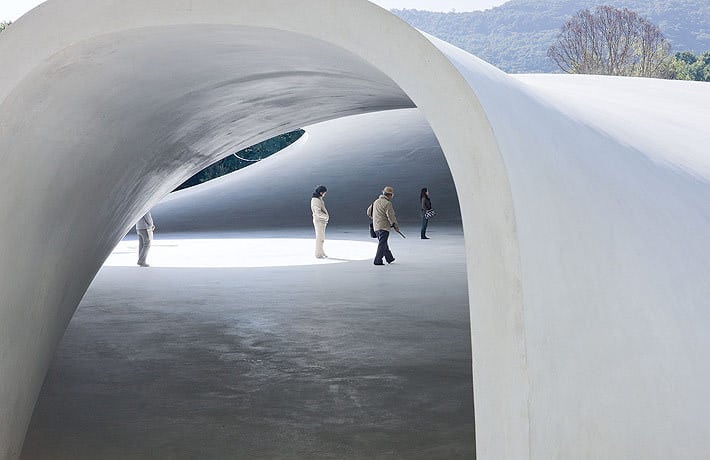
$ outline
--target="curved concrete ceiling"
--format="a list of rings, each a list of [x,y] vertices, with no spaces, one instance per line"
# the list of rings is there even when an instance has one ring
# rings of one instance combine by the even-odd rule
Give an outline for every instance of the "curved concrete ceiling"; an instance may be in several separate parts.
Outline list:
[[[281,0],[123,1],[50,0],[16,22],[0,39],[0,144],[0,209],[5,217],[0,223],[0,457],[18,457],[30,414],[51,355],[84,292],[106,256],[138,217],[194,171],[236,149],[291,129],[345,115],[416,106],[437,137],[456,185],[465,230],[473,347],[477,455],[481,458],[694,458],[710,450],[706,417],[710,404],[706,394],[710,367],[703,353],[710,345],[708,309],[710,267],[710,177],[706,152],[710,94],[705,84],[612,78],[510,77],[458,49],[420,33],[366,0],[301,0],[288,9]]]
[[[317,185],[325,184],[329,190],[326,200],[331,219],[328,227],[360,227],[366,235],[368,219],[364,209],[378,196],[384,185],[392,185],[396,191],[395,203],[400,224],[420,224],[419,198],[421,187],[428,187],[438,214],[432,225],[461,225],[461,216],[453,180],[436,138],[426,122],[416,109],[403,109],[346,117],[304,127],[306,134],[289,147],[249,167],[197,186],[170,194],[152,210],[153,217],[159,224],[161,232],[208,232],[250,229],[266,229],[312,227],[309,204],[311,194]]]

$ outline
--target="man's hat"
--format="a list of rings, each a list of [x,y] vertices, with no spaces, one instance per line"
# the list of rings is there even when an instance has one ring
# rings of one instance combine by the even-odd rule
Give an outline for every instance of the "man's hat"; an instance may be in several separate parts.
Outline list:
[[[385,186],[382,193],[385,194],[394,194],[394,189],[390,186]]]

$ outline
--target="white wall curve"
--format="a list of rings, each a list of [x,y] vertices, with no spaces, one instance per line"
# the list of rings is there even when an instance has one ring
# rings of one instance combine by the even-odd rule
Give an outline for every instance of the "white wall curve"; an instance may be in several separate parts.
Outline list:
[[[710,450],[707,426],[701,422],[710,409],[710,399],[699,390],[710,378],[710,367],[702,357],[710,342],[706,309],[710,292],[710,247],[707,237],[710,226],[710,158],[703,149],[710,138],[705,126],[710,120],[710,92],[705,84],[664,80],[561,75],[519,76],[513,81],[470,61],[461,50],[439,43],[479,94],[504,156],[515,207],[523,292],[530,407],[530,457],[539,458],[698,458]]]
[[[18,455],[29,416],[51,354],[82,295],[105,256],[140,213],[156,202],[183,178],[226,151],[197,152],[173,137],[179,132],[165,111],[157,119],[147,119],[159,106],[135,85],[119,94],[100,79],[85,78],[85,72],[102,72],[123,43],[112,38],[131,40],[131,34],[190,25],[196,31],[198,27],[255,27],[313,38],[345,52],[330,64],[337,66],[343,60],[360,60],[395,82],[393,95],[406,93],[422,111],[440,140],[461,196],[479,196],[481,200],[462,202],[462,219],[479,228],[468,244],[487,265],[469,265],[469,275],[477,280],[472,299],[478,307],[493,312],[502,307],[513,312],[501,321],[504,329],[511,320],[521,327],[521,303],[510,195],[502,162],[484,113],[464,79],[431,43],[397,18],[366,1],[299,1],[297,7],[285,9],[282,1],[229,1],[179,2],[163,0],[122,2],[118,9],[113,1],[49,1],[16,22],[0,42],[0,53],[13,70],[0,79],[0,99],[4,116],[0,138],[13,140],[13,148],[3,151],[4,172],[23,170],[26,152],[32,152],[32,161],[47,165],[36,171],[35,182],[19,184],[5,176],[2,209],[23,225],[21,244],[17,228],[5,222],[0,231],[9,236],[2,248],[3,259],[16,261],[3,266],[2,355],[0,374],[14,376],[3,380],[0,390],[0,443],[7,458]],[[502,433],[511,441],[500,445],[527,456],[527,403],[520,335],[511,335],[507,344],[499,344],[497,366],[506,369],[508,393],[497,392],[486,397],[493,409],[516,415],[503,421],[493,416],[486,425],[493,433]],[[252,132],[266,138],[278,131],[319,120],[292,118],[286,104],[260,121]],[[152,88],[170,87],[184,68],[174,65]],[[122,60],[129,82],[136,69],[132,54]],[[203,138],[199,128],[207,123],[188,124],[192,139]],[[164,49],[163,58],[179,55],[184,49]],[[486,170],[486,174],[469,181],[469,171]],[[235,134],[231,147],[250,142]],[[482,404],[477,416],[485,421],[487,404]],[[323,112],[322,119],[344,114]],[[43,116],[43,126],[32,117],[38,114]],[[217,75],[223,82],[234,75]],[[57,91],[55,84],[61,78],[63,87]],[[39,287],[31,273],[43,280]],[[44,148],[54,144],[53,154]],[[205,104],[199,114],[209,113]],[[488,449],[479,443],[480,453]]]
[[[629,79],[512,78],[465,53],[418,32],[366,0],[301,0],[287,9],[280,0],[138,1],[49,0],[2,33],[0,57],[8,70],[0,75],[0,211],[11,218],[0,221],[0,457],[18,457],[29,417],[51,355],[83,293],[105,257],[138,216],[190,174],[236,148],[309,123],[370,111],[417,106],[438,138],[456,184],[465,232],[473,346],[477,454],[482,458],[636,458],[699,457],[710,450],[710,437],[704,420],[710,406],[704,391],[710,372],[703,351],[707,349],[709,278],[710,182],[701,149],[707,142],[709,96],[706,87],[665,81],[659,89],[689,97],[669,98],[674,110],[695,110],[694,120],[671,119],[675,133],[688,134],[687,154],[674,156],[648,145],[668,145],[664,114],[652,102],[660,87]],[[615,126],[631,97],[639,102],[638,125]],[[602,117],[591,98],[558,95],[592,95],[613,94]],[[31,181],[22,176],[30,164],[35,175]],[[637,135],[643,122],[655,128]],[[253,71],[255,64],[271,66],[267,71]]]

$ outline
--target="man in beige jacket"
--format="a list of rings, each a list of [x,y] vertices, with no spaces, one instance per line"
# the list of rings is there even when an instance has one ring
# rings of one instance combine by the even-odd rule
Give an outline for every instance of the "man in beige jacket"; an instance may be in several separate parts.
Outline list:
[[[395,231],[399,232],[399,229],[394,209],[391,201],[395,192],[391,186],[385,186],[380,197],[371,204],[367,210],[367,214],[373,221],[373,227],[378,239],[378,246],[376,255],[374,261],[374,265],[384,265],[383,260],[383,256],[388,263],[392,263],[395,259],[390,250],[388,244],[388,240],[390,232],[390,228],[394,227]]]

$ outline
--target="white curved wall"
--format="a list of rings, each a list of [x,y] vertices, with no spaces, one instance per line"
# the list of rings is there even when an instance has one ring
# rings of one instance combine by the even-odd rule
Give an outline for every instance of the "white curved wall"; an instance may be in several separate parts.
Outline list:
[[[244,145],[299,126],[351,114],[416,105],[437,136],[456,184],[466,236],[473,347],[477,453],[481,458],[698,458],[710,451],[705,391],[710,373],[704,354],[708,344],[710,181],[706,152],[710,97],[703,84],[555,76],[511,78],[467,54],[434,39],[428,39],[365,0],[300,1],[297,8],[284,8],[280,0],[206,1],[126,0],[117,9],[111,1],[50,0],[2,33],[0,58],[8,70],[0,75],[0,211],[9,218],[0,222],[0,456],[16,457],[49,359],[84,290],[109,251],[141,213],[200,167]],[[685,135],[682,149],[667,139],[680,132]]]
[[[403,91],[416,103],[436,132],[458,185],[458,193],[482,198],[471,202],[461,215],[478,227],[477,237],[468,244],[488,263],[470,270],[482,284],[475,290],[479,300],[496,309],[501,303],[520,309],[518,290],[506,287],[518,283],[516,258],[500,249],[516,246],[512,228],[512,208],[500,157],[495,152],[495,142],[475,96],[467,88],[466,82],[423,36],[381,9],[363,1],[301,1],[298,9],[285,9],[281,1],[203,1],[197,6],[192,2],[158,1],[125,1],[116,9],[112,1],[49,1],[14,24],[0,42],[0,52],[11,70],[0,75],[0,137],[14,147],[2,151],[3,173],[24,170],[26,161],[46,166],[35,169],[34,182],[4,180],[1,206],[22,228],[3,221],[0,232],[8,236],[0,251],[15,266],[3,265],[0,289],[3,294],[1,375],[13,375],[0,386],[0,442],[7,457],[17,456],[29,416],[51,354],[85,289],[103,259],[139,215],[200,167],[239,147],[312,122],[353,113],[412,105]],[[249,59],[261,65],[274,47],[260,48],[264,27],[283,39],[274,41],[305,50],[285,72],[314,71],[320,78],[304,78],[297,82],[307,85],[299,95],[291,95],[294,81],[281,79],[279,70],[237,82],[233,71],[215,72],[213,67],[185,66],[185,56],[218,56],[208,62],[236,62],[255,73]],[[485,424],[494,432],[511,433],[506,449],[527,449],[524,392],[494,395],[515,419]],[[193,35],[216,33],[215,28],[243,34],[246,29],[257,34],[246,52],[227,39],[190,51]],[[263,104],[251,119],[239,115],[255,113],[238,102],[250,102],[255,94],[240,84],[264,80],[260,90],[285,96],[276,104]],[[191,31],[182,42],[154,40],[158,49],[149,46],[152,32],[162,38],[183,26]],[[464,179],[476,163],[489,173],[472,182]],[[521,373],[519,357],[511,356],[505,365]],[[220,90],[231,85],[234,100],[220,98]],[[498,347],[516,349],[518,338],[510,338],[512,344]],[[234,118],[220,116],[231,113],[220,106],[233,107]],[[30,42],[33,54],[20,52]],[[451,90],[442,96],[437,84]],[[467,125],[463,131],[451,118]],[[342,84],[359,80],[361,86]]]
[[[515,82],[447,45],[439,43],[479,94],[504,156],[513,194],[522,271],[527,355],[530,384],[531,453],[535,456],[579,457],[582,450],[594,458],[694,458],[708,453],[707,426],[701,421],[710,410],[710,400],[700,392],[710,375],[708,361],[693,359],[710,345],[705,308],[710,297],[708,228],[710,213],[710,159],[705,150],[709,137],[705,127],[710,119],[710,92],[705,84],[646,79],[548,75],[518,76]]]

